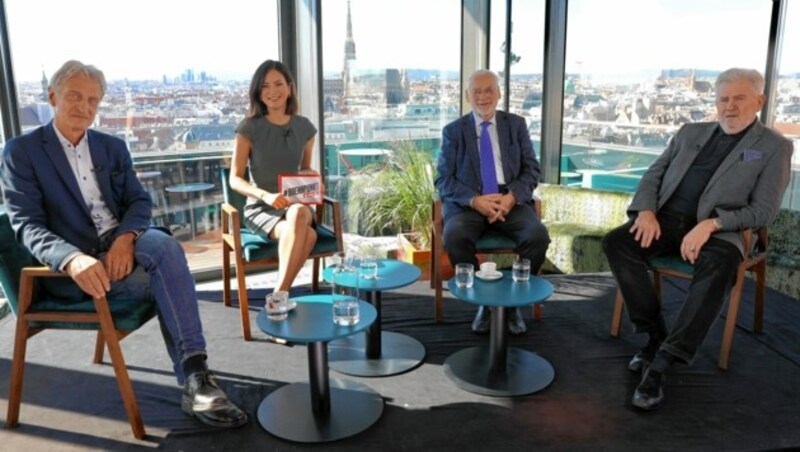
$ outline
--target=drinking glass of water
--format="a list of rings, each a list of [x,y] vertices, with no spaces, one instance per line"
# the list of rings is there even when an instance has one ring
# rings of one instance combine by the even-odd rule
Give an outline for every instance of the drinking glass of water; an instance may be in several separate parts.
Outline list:
[[[333,322],[338,325],[347,326],[357,324],[360,318],[359,312],[358,279],[357,270],[355,267],[344,265],[334,269],[333,273],[332,296]]]
[[[362,257],[360,263],[360,270],[361,276],[365,279],[377,279],[377,272],[378,262],[376,258],[370,257]]]
[[[359,304],[357,299],[346,296],[333,295],[333,320],[335,324],[342,326],[348,326],[357,324],[360,318],[359,311]]]
[[[525,258],[519,258],[513,263],[512,270],[512,277],[513,281],[518,282],[525,282],[529,281],[530,275],[530,260]]]
[[[472,264],[468,263],[457,263],[455,269],[456,286],[460,288],[471,288],[474,283],[474,268]]]

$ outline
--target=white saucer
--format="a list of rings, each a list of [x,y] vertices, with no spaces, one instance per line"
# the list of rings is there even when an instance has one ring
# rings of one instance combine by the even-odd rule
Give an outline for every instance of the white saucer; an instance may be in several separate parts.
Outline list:
[[[492,281],[500,279],[503,275],[501,271],[496,271],[493,273],[486,274],[479,270],[479,271],[475,272],[475,276],[479,278],[480,279],[487,281]]]
[[[276,311],[267,310],[268,315],[269,314],[274,313],[289,312],[294,309],[297,305],[297,302],[293,300],[289,300],[287,306],[286,310]]]

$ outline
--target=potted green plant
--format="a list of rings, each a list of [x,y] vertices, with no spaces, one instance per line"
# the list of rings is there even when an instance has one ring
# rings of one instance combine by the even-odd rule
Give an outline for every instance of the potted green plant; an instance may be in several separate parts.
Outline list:
[[[364,168],[350,186],[349,198],[358,208],[359,225],[367,235],[385,235],[398,234],[398,257],[419,266],[423,272],[423,279],[430,276],[431,207],[435,194],[434,181],[434,161],[432,152],[419,149],[411,142],[399,142],[393,146],[393,151],[381,165]]]

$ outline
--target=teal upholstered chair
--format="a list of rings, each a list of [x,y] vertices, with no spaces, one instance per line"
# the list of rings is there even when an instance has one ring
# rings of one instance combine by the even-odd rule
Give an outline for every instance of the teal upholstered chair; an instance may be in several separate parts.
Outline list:
[[[28,251],[17,243],[7,215],[3,210],[0,214],[0,284],[17,319],[11,371],[6,425],[11,428],[18,425],[23,383],[26,346],[29,338],[47,329],[82,329],[97,330],[94,363],[101,363],[106,345],[115,372],[122,399],[134,436],[139,439],[144,438],[145,432],[139,409],[120,346],[121,339],[144,324],[156,314],[156,303],[126,300],[86,299],[79,303],[63,303],[58,300],[39,296],[36,289],[36,278],[68,277],[63,273],[54,272],[36,263]]]
[[[245,272],[250,268],[278,264],[278,242],[262,238],[243,227],[243,210],[247,198],[231,189],[229,183],[230,169],[221,167],[220,173],[223,185],[224,201],[222,205],[222,220],[223,276],[223,298],[225,306],[231,306],[230,268],[231,264],[231,254],[233,254],[238,290],[238,295],[243,337],[247,341],[251,340],[250,316],[245,277]],[[323,204],[316,209],[316,230],[318,239],[309,257],[313,259],[312,286],[313,291],[318,291],[321,258],[331,256],[343,248],[340,206],[337,200],[325,196]],[[326,210],[330,211],[326,222]]]
[[[757,230],[756,245],[752,247],[752,230],[744,230],[744,250],[753,250],[746,254],[738,269],[736,279],[730,295],[718,365],[721,369],[726,370],[728,366],[737,319],[742,297],[742,291],[746,272],[750,271],[756,274],[756,282],[753,331],[760,334],[763,330],[763,316],[766,281],[766,264],[768,236],[768,231],[765,226]],[[695,268],[676,254],[654,258],[649,261],[649,265],[653,274],[656,295],[661,296],[661,279],[663,275],[668,275],[691,280]],[[619,288],[616,293],[614,309],[610,334],[615,337],[619,335],[624,309],[624,300]]]
[[[443,224],[441,200],[433,200],[432,211],[431,250],[431,285],[435,292],[434,301],[435,301],[434,312],[435,322],[440,323],[443,319],[443,299],[442,294],[443,278],[443,259],[446,255],[443,246]],[[478,254],[516,254],[514,242],[509,238],[499,233],[492,231],[487,231],[478,241],[476,245]],[[539,321],[541,315],[541,304],[537,303],[533,306],[534,318]],[[534,197],[535,209],[541,219],[541,200]]]

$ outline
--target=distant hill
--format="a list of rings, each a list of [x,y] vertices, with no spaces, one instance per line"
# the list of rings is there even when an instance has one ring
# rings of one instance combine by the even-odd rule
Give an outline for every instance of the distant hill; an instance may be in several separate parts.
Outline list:
[[[717,70],[691,69],[663,69],[661,72],[661,76],[667,78],[676,78],[687,77],[691,75],[693,70],[695,75],[698,78],[715,78],[723,71]]]

